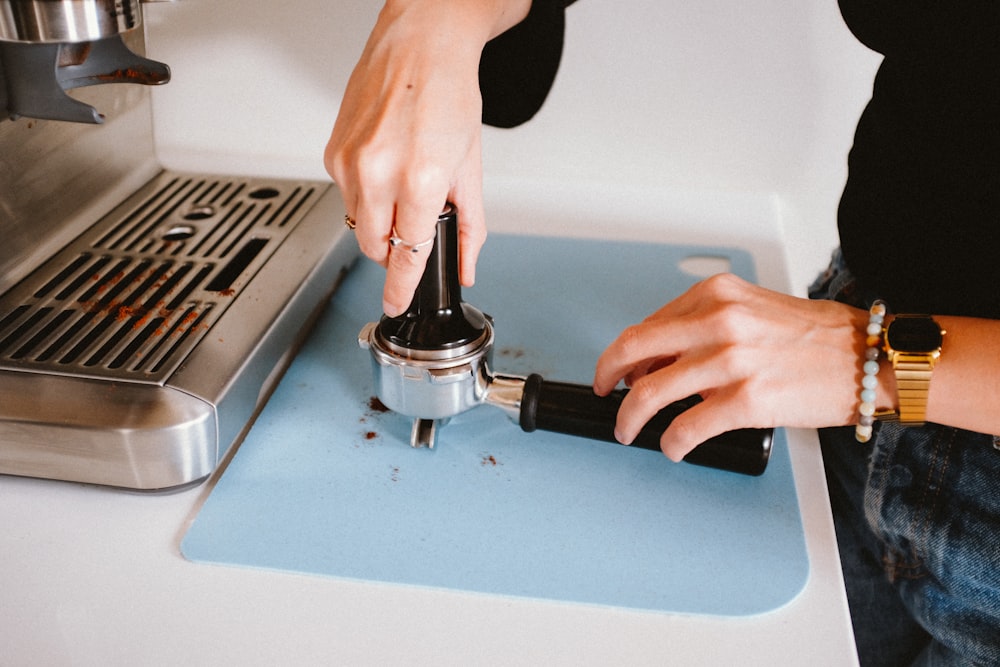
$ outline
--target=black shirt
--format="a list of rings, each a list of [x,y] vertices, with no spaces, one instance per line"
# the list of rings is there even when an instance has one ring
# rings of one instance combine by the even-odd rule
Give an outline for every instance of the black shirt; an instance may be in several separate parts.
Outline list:
[[[874,83],[872,97],[860,120],[849,156],[849,173],[838,214],[841,245],[848,265],[867,290],[885,298],[894,312],[920,312],[1000,318],[1000,0],[840,0],[841,13],[850,29],[864,44],[885,56]],[[485,121],[508,128],[525,121],[539,109],[557,71],[562,43],[564,0],[535,0],[527,20],[488,45],[480,67]]]
[[[520,23],[488,43],[483,52],[479,69],[480,87],[483,98],[483,123],[499,127],[510,128],[527,121],[540,109],[552,85],[560,62],[563,44],[564,10],[574,0],[534,0],[528,16]]]
[[[894,312],[920,312],[1000,318],[1000,3],[993,0],[840,0],[842,14],[850,29],[863,43],[885,56],[876,77],[871,99],[860,120],[849,158],[849,173],[838,216],[841,243],[848,266],[867,288],[885,298]]]

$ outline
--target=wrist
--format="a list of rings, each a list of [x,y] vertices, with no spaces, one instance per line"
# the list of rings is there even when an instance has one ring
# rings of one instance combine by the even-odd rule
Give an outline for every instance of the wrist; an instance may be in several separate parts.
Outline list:
[[[531,8],[532,0],[386,0],[378,21],[396,25],[406,25],[419,29],[422,35],[444,34],[457,44],[470,45],[480,51],[486,42],[516,25],[526,17]]]

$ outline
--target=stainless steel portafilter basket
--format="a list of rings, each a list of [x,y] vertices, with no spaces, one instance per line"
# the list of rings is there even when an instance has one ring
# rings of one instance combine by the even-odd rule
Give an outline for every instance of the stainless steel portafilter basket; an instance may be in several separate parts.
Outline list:
[[[501,408],[527,433],[539,429],[612,442],[617,411],[628,389],[617,390],[607,397],[597,397],[587,385],[547,381],[536,373],[526,377],[492,372],[494,329],[491,317],[463,301],[458,276],[458,211],[449,203],[440,215],[427,266],[409,309],[402,315],[366,324],[359,335],[359,345],[370,351],[376,396],[391,410],[414,419],[410,442],[411,446],[433,448],[438,428],[452,417],[484,403]],[[750,475],[761,475],[767,467],[773,436],[773,429],[739,429],[714,437],[691,452],[684,461]],[[659,436],[676,416],[702,399],[695,396],[666,406],[644,428],[632,446],[659,451]]]

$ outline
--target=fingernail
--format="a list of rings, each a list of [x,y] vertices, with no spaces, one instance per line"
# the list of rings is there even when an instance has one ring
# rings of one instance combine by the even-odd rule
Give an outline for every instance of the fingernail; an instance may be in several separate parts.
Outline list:
[[[387,301],[383,301],[383,311],[385,315],[391,318],[396,317],[401,314],[402,311],[397,310],[396,306]]]
[[[614,436],[618,442],[624,445],[631,445],[631,440],[625,438],[621,432],[616,428],[614,432]]]

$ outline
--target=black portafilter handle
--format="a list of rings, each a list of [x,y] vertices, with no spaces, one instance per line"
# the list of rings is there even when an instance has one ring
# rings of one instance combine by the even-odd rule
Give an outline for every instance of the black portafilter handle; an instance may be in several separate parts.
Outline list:
[[[526,379],[521,400],[519,423],[523,431],[530,432],[538,429],[611,442],[615,442],[614,427],[619,407],[628,390],[619,388],[606,397],[597,396],[588,385],[547,381],[537,374],[532,374]],[[730,431],[714,437],[700,445],[683,458],[685,462],[753,476],[761,475],[766,469],[772,445],[773,429],[754,429],[749,428]],[[693,396],[666,406],[645,425],[631,446],[660,451],[660,435],[679,414],[702,400],[699,396]]]

